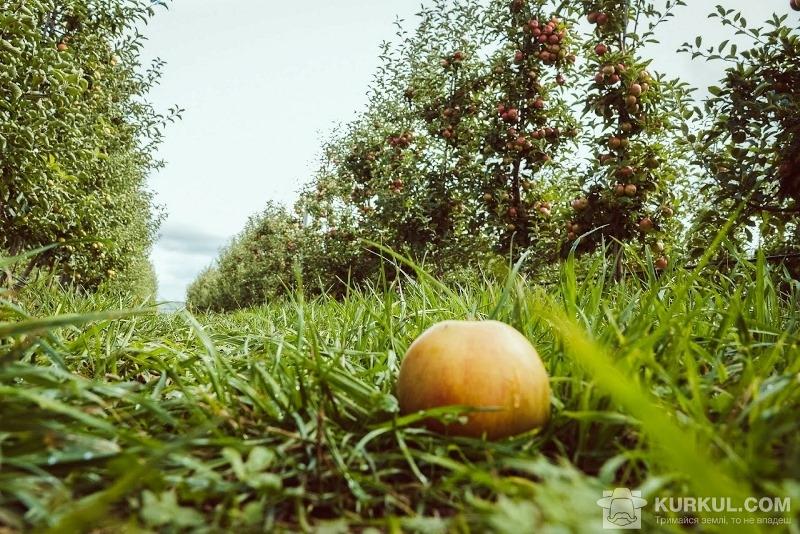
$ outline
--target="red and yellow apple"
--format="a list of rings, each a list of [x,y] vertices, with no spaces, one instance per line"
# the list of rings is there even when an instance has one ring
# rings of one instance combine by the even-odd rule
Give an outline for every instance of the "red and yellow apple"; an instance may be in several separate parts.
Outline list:
[[[497,439],[518,434],[543,425],[549,417],[550,405],[550,389],[548,375],[540,358],[531,343],[513,327],[497,321],[444,321],[429,328],[414,341],[406,353],[400,369],[397,390],[401,411],[405,414],[413,413],[438,407],[458,405],[477,409],[468,413],[466,422],[443,423],[433,419],[425,421],[429,429],[446,434]]]

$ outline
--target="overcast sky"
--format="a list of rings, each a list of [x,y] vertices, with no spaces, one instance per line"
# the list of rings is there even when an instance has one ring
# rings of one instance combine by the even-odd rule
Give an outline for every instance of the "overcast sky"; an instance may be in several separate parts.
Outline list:
[[[415,0],[307,0],[300,2],[265,0],[174,0],[169,11],[161,11],[145,30],[148,40],[144,57],[158,57],[168,61],[162,83],[151,95],[151,99],[161,110],[177,104],[186,109],[183,120],[168,129],[160,154],[168,165],[149,182],[168,215],[153,253],[161,299],[183,301],[186,287],[200,270],[212,262],[219,248],[243,227],[247,217],[261,210],[269,199],[290,205],[302,183],[311,177],[321,141],[337,122],[347,122],[366,101],[365,91],[378,64],[378,45],[394,37],[396,17],[404,19],[410,28],[415,24],[414,14],[421,3]],[[691,0],[660,32],[662,43],[651,54],[657,59],[653,69],[683,78],[702,88],[717,81],[721,70],[674,53],[681,43],[702,34],[709,43],[721,41],[730,34],[705,17],[719,1]],[[725,7],[742,9],[752,23],[766,18],[770,12],[787,13],[789,0],[728,0]]]

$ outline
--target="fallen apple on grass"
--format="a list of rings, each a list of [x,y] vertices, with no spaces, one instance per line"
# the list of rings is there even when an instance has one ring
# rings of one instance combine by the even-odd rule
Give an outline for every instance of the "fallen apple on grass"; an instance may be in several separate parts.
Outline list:
[[[525,337],[511,326],[497,321],[443,321],[429,328],[414,341],[406,353],[400,369],[397,390],[401,411],[407,414],[444,406],[464,406],[480,410],[468,413],[466,423],[457,422],[445,424],[431,418],[425,422],[430,429],[444,434],[477,437],[484,435],[489,439],[499,439],[521,433],[543,425],[549,417],[550,405],[550,389],[548,375],[535,349]]]

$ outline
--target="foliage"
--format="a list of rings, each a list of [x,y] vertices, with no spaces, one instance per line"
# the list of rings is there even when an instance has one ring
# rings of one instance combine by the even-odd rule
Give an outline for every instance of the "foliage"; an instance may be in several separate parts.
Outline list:
[[[774,15],[761,27],[750,26],[744,17],[735,10],[719,6],[709,17],[734,30],[737,38],[707,47],[700,36],[692,43],[684,43],[683,51],[708,61],[723,62],[729,65],[719,86],[709,88],[711,95],[705,104],[709,123],[698,138],[697,147],[698,160],[708,176],[704,187],[709,199],[708,207],[698,221],[698,225],[713,225],[725,218],[728,211],[742,202],[745,206],[739,224],[741,242],[748,244],[757,236],[767,249],[797,251],[796,245],[800,236],[798,222],[800,211],[800,58],[800,35],[796,25],[786,19],[792,15]]]
[[[588,89],[584,112],[597,117],[590,122],[589,142],[595,155],[594,163],[582,181],[583,195],[570,202],[575,214],[567,224],[568,240],[576,241],[577,250],[592,250],[609,241],[626,242],[633,241],[651,247],[657,268],[662,269],[668,264],[668,247],[679,225],[674,217],[678,209],[681,166],[687,155],[680,147],[681,126],[687,117],[688,91],[685,83],[667,80],[648,71],[650,61],[641,57],[642,48],[654,40],[656,26],[674,16],[675,8],[685,5],[681,0],[667,2],[663,11],[656,10],[650,1],[591,0],[583,2],[583,10],[594,31],[586,45],[587,63],[585,75],[593,81]]]
[[[99,1],[7,0],[0,4],[0,136],[0,246],[11,255],[53,243],[63,244],[40,255],[14,273],[15,283],[23,284],[35,268],[57,271],[64,283],[74,283],[90,290],[119,275],[128,279],[123,285],[132,286],[151,283],[145,262],[158,225],[151,195],[145,188],[145,175],[159,165],[153,156],[164,122],[172,119],[177,110],[164,117],[155,112],[143,98],[159,77],[159,61],[143,72],[139,60],[142,38],[135,29],[165,3],[140,0]]]
[[[487,532],[596,531],[601,513],[595,502],[606,488],[640,488],[651,503],[643,515],[648,530],[656,530],[653,498],[692,495],[748,495],[789,497],[797,507],[800,389],[796,387],[800,363],[800,288],[762,261],[738,264],[726,277],[671,268],[659,276],[644,262],[647,278],[616,281],[600,255],[583,279],[576,278],[573,261],[564,263],[560,285],[545,293],[515,274],[507,284],[475,283],[447,286],[426,275],[398,279],[389,286],[352,291],[346,299],[289,297],[242,313],[194,318],[186,314],[155,314],[146,309],[115,312],[121,304],[100,294],[49,293],[29,312],[3,301],[0,328],[0,446],[4,463],[0,479],[0,518],[14,530],[51,529],[59,532],[135,528],[168,531],[382,530]],[[544,430],[499,442],[438,436],[417,425],[424,414],[399,417],[393,387],[401,356],[415,337],[437,320],[491,317],[514,325],[536,345],[552,378],[554,413]]]
[[[313,272],[302,273],[302,257],[309,252],[317,253],[315,237],[303,228],[302,221],[291,215],[281,206],[270,204],[261,214],[251,217],[243,231],[232,240],[220,253],[219,261],[201,273],[188,289],[188,303],[193,309],[222,311],[245,307],[256,306],[272,298],[290,293],[296,288],[295,278],[304,274],[313,280]],[[295,274],[295,268],[300,268],[301,272]]]
[[[547,2],[510,10],[505,2],[493,2],[486,6],[470,0],[448,5],[440,1],[421,11],[419,29],[411,37],[400,31],[398,46],[387,45],[381,54],[384,64],[371,90],[368,110],[325,148],[322,170],[303,196],[300,207],[323,232],[345,230],[345,234],[381,242],[444,269],[468,264],[493,253],[515,253],[534,246],[554,259],[557,254],[550,208],[556,196],[547,179],[559,170],[552,161],[576,133],[574,119],[569,115],[561,87],[574,59],[572,39],[564,22],[551,17],[553,7]],[[547,31],[548,43],[537,42],[532,21]]]
[[[656,247],[656,256],[663,254],[667,235],[675,236],[679,223],[672,217],[677,203],[682,150],[676,148],[676,125],[683,120],[685,85],[652,77],[635,53],[643,42],[651,40],[657,22],[670,17],[674,4],[663,14],[644,2],[635,2],[629,12],[614,7],[619,26],[609,26],[599,35],[619,38],[621,48],[600,60],[578,31],[575,7],[545,0],[515,2],[462,0],[452,3],[437,1],[420,11],[418,31],[410,35],[400,28],[396,43],[382,46],[382,65],[370,89],[368,106],[358,119],[340,129],[323,147],[319,172],[302,193],[294,211],[306,221],[311,248],[303,257],[303,271],[317,273],[314,286],[340,292],[348,286],[343,281],[359,283],[383,276],[376,251],[367,249],[365,242],[379,243],[417,259],[441,277],[468,268],[512,261],[527,252],[535,259],[528,268],[532,272],[544,272],[577,244],[579,252],[593,251],[609,240],[636,241]],[[577,115],[579,93],[590,86],[578,82],[590,69],[611,59],[627,66],[614,83],[594,84],[585,110],[600,113],[600,121]],[[614,168],[583,169],[573,154],[594,151],[599,141],[606,146],[609,128],[620,136],[616,156],[601,157]],[[624,31],[623,20],[654,21],[643,35]],[[628,172],[624,180],[639,191],[629,196],[614,195],[616,177]],[[627,87],[645,89],[633,107],[623,107]],[[581,51],[591,56],[587,66],[580,66],[577,54]],[[205,285],[221,271],[212,270],[202,274]],[[277,289],[264,287],[261,301]],[[223,276],[217,287],[233,281]],[[628,142],[646,136],[647,142]]]

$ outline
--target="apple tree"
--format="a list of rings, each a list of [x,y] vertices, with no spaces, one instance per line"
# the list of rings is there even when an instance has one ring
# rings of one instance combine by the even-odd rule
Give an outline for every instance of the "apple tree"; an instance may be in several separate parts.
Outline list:
[[[757,239],[771,251],[798,251],[797,244],[800,240],[800,85],[800,34],[795,13],[774,14],[762,27],[751,27],[739,11],[719,6],[709,15],[736,34],[722,43],[705,44],[701,36],[681,48],[695,58],[728,64],[724,77],[718,85],[709,88],[710,96],[706,102],[707,127],[703,129],[696,144],[698,161],[709,178],[703,185],[708,207],[698,219],[698,226],[721,225],[739,205],[743,207],[735,235],[741,247]],[[704,245],[701,241],[695,243],[698,253]]]
[[[345,219],[352,229],[343,235],[369,238],[441,266],[466,265],[480,255],[517,253],[534,246],[543,252],[541,259],[557,257],[556,225],[551,216],[561,188],[553,182],[562,148],[573,143],[578,129],[563,96],[574,65],[576,45],[567,24],[547,1],[489,3],[462,1],[450,7],[439,1],[421,13],[420,29],[412,36],[401,33],[400,45],[383,50],[384,65],[371,91],[368,109],[332,143],[332,155],[304,197],[304,207],[327,232],[342,226],[330,220]]]
[[[146,175],[160,165],[153,155],[163,127],[179,110],[167,115],[158,114],[143,98],[159,77],[159,61],[145,70],[139,60],[142,38],[136,30],[163,2],[128,0],[110,3],[98,0],[29,0],[3,2],[0,8],[0,171],[0,250],[12,255],[56,243],[61,245],[42,253],[9,275],[18,286],[36,269],[55,272],[63,281],[92,289],[112,279],[123,285],[151,284],[147,257],[158,223],[151,195],[146,188]]]
[[[216,263],[204,270],[187,290],[187,305],[196,310],[227,311],[243,307],[257,306],[270,298],[281,296],[296,288],[296,269],[300,269],[302,278],[312,283],[316,273],[302,271],[304,263],[302,258],[307,254],[315,254],[320,248],[317,238],[303,227],[302,221],[278,204],[270,203],[261,213],[251,217],[243,230],[222,250]]]
[[[681,166],[680,139],[686,132],[678,128],[688,116],[688,99],[685,85],[654,74],[649,68],[649,61],[642,57],[643,46],[654,39],[654,31],[659,23],[671,17],[675,8],[684,4],[681,0],[667,1],[665,11],[657,11],[650,2],[638,0],[588,0],[583,2],[583,9],[592,32],[585,50],[590,84],[584,110],[589,118],[589,143],[594,146],[594,162],[584,178],[580,193],[571,202],[573,216],[567,224],[566,235],[569,247],[575,244],[579,251],[593,250],[603,243],[614,243],[610,250],[615,251],[620,243],[637,243],[653,250],[655,269],[665,269],[669,263],[669,236],[674,234],[678,209],[676,192]]]

